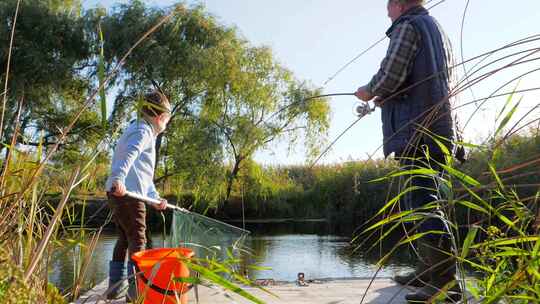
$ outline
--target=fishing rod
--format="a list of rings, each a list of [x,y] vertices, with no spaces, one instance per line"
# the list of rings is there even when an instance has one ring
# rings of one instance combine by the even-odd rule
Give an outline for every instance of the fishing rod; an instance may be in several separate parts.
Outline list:
[[[343,96],[353,96],[356,94],[354,93],[332,93],[330,94],[326,94],[314,96],[309,97],[302,100],[301,102],[303,102],[314,99],[322,98],[326,97]]]
[[[194,216],[215,223],[226,226],[230,228],[242,231],[243,233],[250,234],[250,231],[229,224],[209,217],[200,214],[195,212],[192,212],[184,208],[168,203],[167,203],[165,208],[175,211],[180,212]],[[125,194],[126,196],[146,203],[150,205],[154,205],[156,206],[161,204],[160,200],[141,195],[130,191],[126,191]]]
[[[307,97],[298,101],[295,101],[281,108],[272,114],[269,118],[265,120],[267,122],[273,118],[277,115],[291,107],[311,100],[323,98],[327,97],[344,96],[353,96],[356,94],[354,93],[333,93],[329,94],[325,94]]]
[[[351,65],[357,60],[374,48],[387,39],[386,35],[382,37],[377,41],[361,52],[342,66],[323,83],[323,88],[327,86],[327,84],[334,80],[334,79]],[[440,0],[440,1],[431,6],[426,8],[429,11],[441,4],[447,1],[448,0]],[[425,4],[428,5],[436,0],[430,0]]]
[[[380,107],[384,101],[384,100],[378,102],[380,103],[375,102],[375,106],[370,107],[368,102],[362,103],[355,107],[355,113],[358,117],[355,121],[338,136],[317,158],[311,165],[312,168],[330,149],[339,139],[355,125],[365,116],[375,111],[376,107],[379,106]],[[333,80],[353,63],[365,54],[374,48],[379,44],[383,42],[388,37],[384,36],[370,46],[366,49],[361,52],[341,67],[323,83],[323,88],[327,86],[327,84]],[[325,97],[354,95],[354,93],[340,93],[336,94],[329,94],[310,97],[305,99],[300,102],[303,102],[312,99]],[[447,1],[448,0],[440,0],[426,9],[429,11],[434,8]],[[436,0],[428,0],[426,5],[431,3]],[[277,113],[281,112],[284,109],[292,105],[292,104],[280,110]]]
[[[364,114],[364,110],[369,114],[375,110],[375,107],[380,106],[392,98],[397,96],[402,93],[438,76],[445,71],[439,71],[415,83],[384,98],[379,98],[374,100],[375,105],[372,109],[368,111],[367,108],[363,108],[368,104],[360,104],[355,110],[359,118],[346,128],[317,158],[311,165],[311,169],[331,148],[339,139],[355,125],[356,125],[361,118],[367,114]],[[540,35],[532,35],[511,43],[499,48],[473,57],[449,67],[449,69],[454,69],[467,63],[488,56],[506,49],[512,47],[536,41],[538,41]],[[397,132],[399,132],[419,118],[435,108],[434,107],[439,104],[437,103],[400,128]],[[354,95],[354,93],[343,93],[341,94],[328,94],[331,95]],[[536,47],[523,52],[532,51],[539,51]],[[461,91],[460,83],[457,85],[460,89],[449,98]],[[475,102],[486,99],[483,98],[472,101]],[[314,96],[305,100],[316,98],[318,96]],[[475,71],[475,73],[482,69],[482,67]],[[467,105],[469,103],[459,106],[460,107]],[[395,137],[394,133],[390,138]],[[493,71],[495,72],[500,70],[503,68]],[[490,73],[482,75],[484,76],[490,74]],[[515,53],[520,55],[521,52]],[[381,148],[381,144],[377,150]],[[529,90],[535,90],[534,88]]]

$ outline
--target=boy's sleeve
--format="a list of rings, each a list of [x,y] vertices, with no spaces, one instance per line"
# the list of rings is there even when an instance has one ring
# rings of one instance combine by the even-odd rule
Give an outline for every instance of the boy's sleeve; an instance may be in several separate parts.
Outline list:
[[[160,196],[156,188],[154,183],[152,182],[150,186],[150,187],[149,191],[148,196],[154,199],[160,199]]]
[[[147,144],[151,141],[151,131],[143,128],[137,128],[133,133],[129,135],[127,143],[125,150],[117,152],[124,154],[116,156],[116,161],[112,164],[111,177],[113,181],[119,181],[124,182],[127,175],[132,165],[139,155],[144,149]]]

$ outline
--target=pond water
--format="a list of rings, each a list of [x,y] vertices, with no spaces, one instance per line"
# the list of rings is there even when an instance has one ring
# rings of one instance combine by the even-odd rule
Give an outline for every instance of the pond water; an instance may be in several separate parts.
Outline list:
[[[364,250],[359,250],[353,255],[349,236],[338,233],[330,223],[311,221],[309,222],[283,222],[248,224],[245,228],[252,231],[245,244],[252,252],[254,256],[243,256],[243,266],[254,263],[260,266],[270,267],[271,269],[248,269],[249,277],[253,279],[270,279],[288,281],[296,280],[298,272],[303,272],[306,279],[337,278],[371,278],[378,269],[376,263],[382,254],[388,253],[389,248],[378,248],[369,254],[364,254]],[[104,232],[99,239],[87,272],[85,288],[90,287],[106,278],[108,270],[108,265],[116,239],[114,232]],[[51,263],[49,279],[61,289],[65,290],[72,286],[75,261],[73,252],[78,252],[76,248],[71,250],[57,253],[55,259]],[[411,255],[405,249],[395,255],[385,267],[380,270],[376,277],[391,277],[397,272],[410,270],[412,263]],[[154,247],[161,247],[163,243],[163,236],[153,234],[152,238]]]

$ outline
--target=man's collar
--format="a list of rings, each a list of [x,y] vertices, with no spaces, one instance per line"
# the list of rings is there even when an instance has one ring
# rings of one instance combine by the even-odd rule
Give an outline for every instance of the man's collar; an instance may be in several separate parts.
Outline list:
[[[410,18],[410,16],[424,15],[428,15],[429,11],[419,4],[418,6],[411,7],[411,8],[406,11],[399,17],[395,20],[385,34],[389,37],[395,27],[405,19]]]
[[[421,5],[418,5],[410,8],[402,14],[402,16],[411,15],[425,15],[429,14],[428,10]]]

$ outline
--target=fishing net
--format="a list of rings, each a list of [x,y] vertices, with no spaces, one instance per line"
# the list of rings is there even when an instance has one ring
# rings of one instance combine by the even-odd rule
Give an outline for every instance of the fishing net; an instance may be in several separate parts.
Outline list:
[[[234,226],[193,212],[174,210],[170,236],[170,244],[174,247],[184,247],[192,249],[198,258],[214,258],[220,260],[239,255],[244,250],[244,242],[250,232]]]

